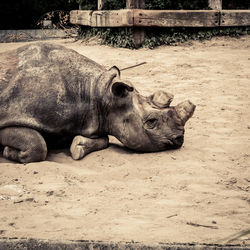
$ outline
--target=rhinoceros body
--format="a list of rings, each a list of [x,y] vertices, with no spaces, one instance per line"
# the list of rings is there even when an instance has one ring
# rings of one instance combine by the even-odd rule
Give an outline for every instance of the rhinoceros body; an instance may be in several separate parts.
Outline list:
[[[0,54],[0,144],[4,146],[3,154],[6,158],[20,162],[42,161],[46,158],[48,146],[58,147],[72,144],[70,148],[73,159],[80,159],[90,152],[104,148],[108,146],[108,135],[114,135],[126,146],[134,150],[148,152],[180,147],[183,143],[184,127],[185,122],[192,116],[195,107],[189,100],[174,107],[169,106],[173,96],[163,91],[159,91],[148,97],[141,96],[129,82],[120,79],[119,68],[113,67],[109,70],[72,50],[56,45],[45,43],[38,43],[25,46],[7,53]]]

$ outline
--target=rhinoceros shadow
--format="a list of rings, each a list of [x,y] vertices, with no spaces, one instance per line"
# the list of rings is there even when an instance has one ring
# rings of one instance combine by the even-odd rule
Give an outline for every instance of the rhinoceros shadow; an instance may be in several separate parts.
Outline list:
[[[114,153],[121,154],[131,155],[132,154],[143,154],[140,152],[138,152],[131,150],[128,148],[122,145],[122,144],[111,143],[110,142],[109,147]],[[67,157],[71,157],[70,151],[69,148],[63,148],[59,149],[50,149],[47,156],[47,161],[54,161],[55,157],[53,156],[62,154]],[[13,162],[3,157],[3,149],[4,148],[0,147],[0,163],[13,163]],[[94,154],[95,152],[91,153]],[[62,158],[64,158],[63,155]],[[84,159],[85,158],[81,159],[84,160]]]
[[[111,142],[113,143],[109,143],[109,147],[108,148],[113,152],[119,154],[127,155],[131,155],[138,154],[138,155],[145,154],[144,152],[140,152],[132,150],[128,148],[122,144],[118,142]],[[67,147],[68,148],[54,149],[50,149],[47,156],[47,161],[55,161],[55,155],[58,155],[58,157],[62,157],[62,160],[66,158],[63,157],[70,157],[71,159],[71,156],[69,148]],[[0,146],[0,163],[13,163],[13,162],[3,157],[3,147]],[[170,152],[175,150],[173,150],[164,151],[166,152],[172,153]],[[154,152],[149,153],[152,154],[154,154]],[[94,154],[95,152],[91,153]],[[84,159],[85,158],[81,159],[84,160]]]
[[[142,154],[141,152],[137,152],[126,147],[121,144],[111,143],[110,142],[109,146],[112,150],[112,151],[116,152],[120,154]]]
[[[133,150],[132,150],[121,144],[111,143],[110,142],[109,146],[112,150],[113,151],[119,154],[124,154],[129,155],[136,154],[140,155],[141,154],[155,154],[158,152],[150,152],[144,153],[146,152],[141,152]],[[176,149],[167,149],[169,150],[162,151],[160,152],[170,153],[176,151]]]

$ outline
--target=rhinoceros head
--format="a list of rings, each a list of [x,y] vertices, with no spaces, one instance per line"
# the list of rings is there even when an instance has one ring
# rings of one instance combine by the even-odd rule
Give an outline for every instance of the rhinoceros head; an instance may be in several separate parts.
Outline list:
[[[147,97],[141,96],[135,88],[128,82],[122,81],[119,77],[119,72],[113,78],[109,85],[108,93],[109,91],[109,100],[112,100],[109,106],[109,111],[106,117],[108,122],[108,132],[122,142],[125,146],[134,150],[145,152],[151,152],[177,148],[181,147],[184,141],[184,126],[187,120],[192,116],[196,106],[189,101],[183,102],[174,107],[169,105],[173,99],[173,95],[162,91],[158,91]]]

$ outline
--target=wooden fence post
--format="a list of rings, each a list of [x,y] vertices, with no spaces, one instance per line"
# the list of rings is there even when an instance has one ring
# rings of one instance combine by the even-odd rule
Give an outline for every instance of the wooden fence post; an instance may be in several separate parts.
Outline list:
[[[133,42],[136,48],[140,47],[145,38],[145,33],[144,28],[140,28],[134,27],[133,30]],[[126,8],[129,9],[144,9],[145,7],[145,0],[126,0]]]
[[[222,10],[222,0],[209,0],[208,3],[209,3],[209,7],[214,10]]]
[[[98,0],[97,2],[97,6],[98,10],[102,10],[106,2],[106,0]]]

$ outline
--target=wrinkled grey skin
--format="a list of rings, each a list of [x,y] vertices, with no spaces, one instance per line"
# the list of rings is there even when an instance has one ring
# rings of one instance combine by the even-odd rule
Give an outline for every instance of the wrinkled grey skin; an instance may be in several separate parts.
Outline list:
[[[174,107],[169,106],[174,96],[160,90],[148,97],[141,96],[129,82],[120,79],[119,68],[113,67],[109,70],[72,50],[53,44],[38,43],[25,46],[7,53],[0,54],[0,143],[3,147],[3,156],[11,160],[23,163],[46,160],[47,147],[62,147],[69,146],[73,159],[80,159],[90,152],[108,147],[108,135],[114,136],[130,149],[143,152],[150,152],[178,148],[183,144],[184,128],[185,123],[193,114],[195,107],[191,102],[186,101]]]

